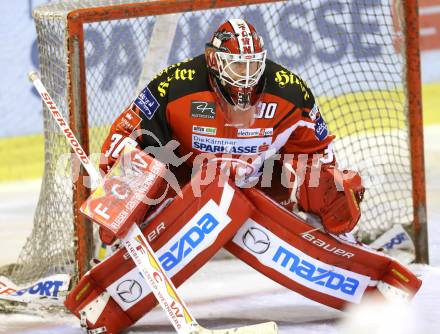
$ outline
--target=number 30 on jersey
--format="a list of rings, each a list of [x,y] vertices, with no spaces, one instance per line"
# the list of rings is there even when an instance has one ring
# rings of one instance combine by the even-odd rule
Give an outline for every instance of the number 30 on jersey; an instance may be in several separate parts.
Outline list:
[[[262,118],[267,119],[271,119],[274,117],[276,110],[278,106],[278,103],[270,103],[260,102],[258,108],[258,112],[256,116],[257,119],[261,119]]]

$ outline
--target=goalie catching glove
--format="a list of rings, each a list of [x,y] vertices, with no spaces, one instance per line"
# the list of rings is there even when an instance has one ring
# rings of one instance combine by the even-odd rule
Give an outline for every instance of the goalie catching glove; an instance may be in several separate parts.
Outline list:
[[[323,225],[328,232],[335,234],[343,234],[351,231],[356,225],[360,218],[361,214],[359,204],[363,198],[364,190],[359,173],[351,171],[340,171],[333,166],[329,165],[324,165],[320,177],[319,184],[317,187],[303,186],[299,188],[299,204],[304,211],[314,213],[320,217]]]
[[[333,234],[343,234],[351,231],[357,224],[361,216],[360,206],[359,205],[363,198],[365,188],[363,187],[361,178],[358,172],[346,170],[342,171],[338,170],[334,162],[329,164],[320,164],[313,166],[311,159],[308,159],[306,166],[301,166],[297,159],[285,163],[286,168],[293,172],[293,176],[296,180],[298,186],[292,190],[296,199],[298,205],[301,210],[319,216],[326,231]]]

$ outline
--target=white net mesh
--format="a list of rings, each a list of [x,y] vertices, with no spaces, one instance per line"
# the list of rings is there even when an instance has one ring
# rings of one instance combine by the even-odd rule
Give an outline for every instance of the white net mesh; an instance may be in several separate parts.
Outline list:
[[[292,1],[184,13],[171,16],[174,24],[167,24],[172,39],[162,40],[170,51],[167,55],[157,47],[152,48],[160,24],[169,20],[170,16],[153,16],[89,23],[84,25],[88,121],[90,153],[98,152],[110,125],[116,117],[135,96],[137,91],[151,75],[148,69],[173,63],[202,53],[214,30],[227,18],[242,17],[252,22],[264,39],[269,58],[290,68],[308,82],[318,100],[331,131],[339,137],[336,143],[337,158],[343,165],[360,171],[366,181],[367,191],[362,205],[363,215],[358,231],[364,238],[373,239],[395,224],[411,225],[412,219],[412,205],[410,159],[404,78],[405,62],[396,43],[402,36],[397,35],[393,20],[393,11],[388,0],[339,1],[335,2],[313,0],[308,2]],[[59,157],[70,149],[46,110],[45,117],[45,136],[46,140],[45,173],[33,231],[20,256],[18,265],[12,273],[12,279],[20,282],[31,281],[52,272],[75,272],[75,235],[73,226],[72,193],[69,159],[65,160],[65,165],[59,163]],[[42,79],[63,113],[68,118],[66,31],[66,14],[73,9],[114,5],[133,1],[66,1],[38,8],[34,14],[37,28]]]
[[[19,283],[30,281],[59,272],[75,272],[74,232],[72,208],[72,185],[69,169],[63,169],[67,174],[60,175],[60,168],[57,168],[57,163],[63,161],[69,166],[70,160],[66,154],[70,152],[68,144],[49,114],[48,109],[44,109],[45,163],[45,169],[38,206],[35,214],[32,232],[20,254],[17,265],[14,269],[12,278]],[[67,118],[66,61],[66,43],[64,35],[59,32],[65,31],[65,20],[58,20],[46,19],[42,21],[36,20],[37,26],[44,26],[46,29],[40,29],[38,37],[41,76],[54,100]],[[45,58],[44,55],[51,55]]]

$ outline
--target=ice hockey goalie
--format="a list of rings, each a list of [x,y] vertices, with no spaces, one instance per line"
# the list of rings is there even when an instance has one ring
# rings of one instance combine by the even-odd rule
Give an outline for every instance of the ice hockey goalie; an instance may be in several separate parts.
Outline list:
[[[148,221],[142,227],[164,267],[176,285],[180,285],[202,266],[222,247],[260,272],[288,288],[318,302],[341,310],[351,303],[360,303],[368,293],[409,298],[419,290],[422,281],[394,259],[372,250],[346,236],[359,221],[364,188],[358,172],[339,170],[332,148],[334,137],[330,133],[310,88],[299,76],[266,58],[263,41],[250,23],[240,19],[231,19],[221,25],[206,46],[204,54],[166,68],[152,80],[114,122],[102,148],[101,169],[106,173],[112,168],[126,146],[130,145],[161,161],[167,168],[153,200],[161,199],[142,208],[136,221]],[[109,333],[118,333],[132,324],[154,307],[156,301],[132,262],[121,249],[87,273],[67,298],[66,305],[90,329],[104,328]],[[140,285],[142,293],[135,298],[122,298],[117,289],[129,281]],[[298,215],[298,211],[312,214],[319,223],[312,226]],[[105,242],[112,243],[115,236],[109,229],[102,229],[101,234]]]

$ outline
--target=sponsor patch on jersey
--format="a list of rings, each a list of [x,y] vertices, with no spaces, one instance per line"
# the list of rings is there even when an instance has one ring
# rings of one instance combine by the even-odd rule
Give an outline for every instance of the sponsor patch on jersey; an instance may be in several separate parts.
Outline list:
[[[318,114],[318,116],[315,121],[315,135],[317,139],[321,141],[325,139],[328,135],[328,128],[326,123],[320,114]]]
[[[135,100],[134,103],[147,118],[147,119],[151,120],[155,113],[158,109],[160,105],[149,89],[148,87],[145,87],[139,95]]]
[[[319,108],[317,104],[315,103],[313,107],[309,113],[309,116],[312,120],[316,120],[317,117],[319,112]]]
[[[303,117],[308,118],[314,121],[318,118],[320,114],[319,110],[319,106],[318,108],[317,104],[314,104],[313,108],[309,111],[303,111],[302,114]]]
[[[272,136],[273,134],[273,128],[242,128],[237,130],[237,136],[240,137],[261,137]]]
[[[215,119],[216,115],[216,107],[214,102],[200,101],[192,101],[191,104],[191,117],[195,118],[214,119]]]
[[[284,70],[276,71],[274,80],[276,84],[277,83],[280,88],[284,88],[288,86],[294,85],[298,86],[301,91],[303,95],[304,100],[308,100],[310,97],[309,91],[307,86],[303,80],[293,73],[289,71],[282,69]]]
[[[213,127],[209,127],[193,125],[192,132],[194,133],[212,135],[216,135],[217,128]]]
[[[198,151],[210,153],[247,155],[252,155],[259,154],[265,151],[267,151],[272,143],[272,137],[256,138],[243,139],[239,138],[219,138],[202,136],[193,134],[192,139],[192,147]]]
[[[187,80],[192,81],[194,78],[196,74],[196,70],[192,69],[180,69],[179,67],[181,63],[178,63],[178,64],[170,66],[169,68],[164,71],[167,73],[172,69],[176,67],[178,68],[170,74],[172,75],[167,76],[164,81],[162,81],[158,84],[157,89],[158,92],[161,97],[165,97],[169,89],[170,85],[171,82],[175,80]]]
[[[133,111],[133,110],[129,109],[122,113],[122,115],[118,118],[118,122],[117,126],[118,126],[128,131],[128,132],[132,132],[140,123],[142,119],[141,118],[137,113]]]

